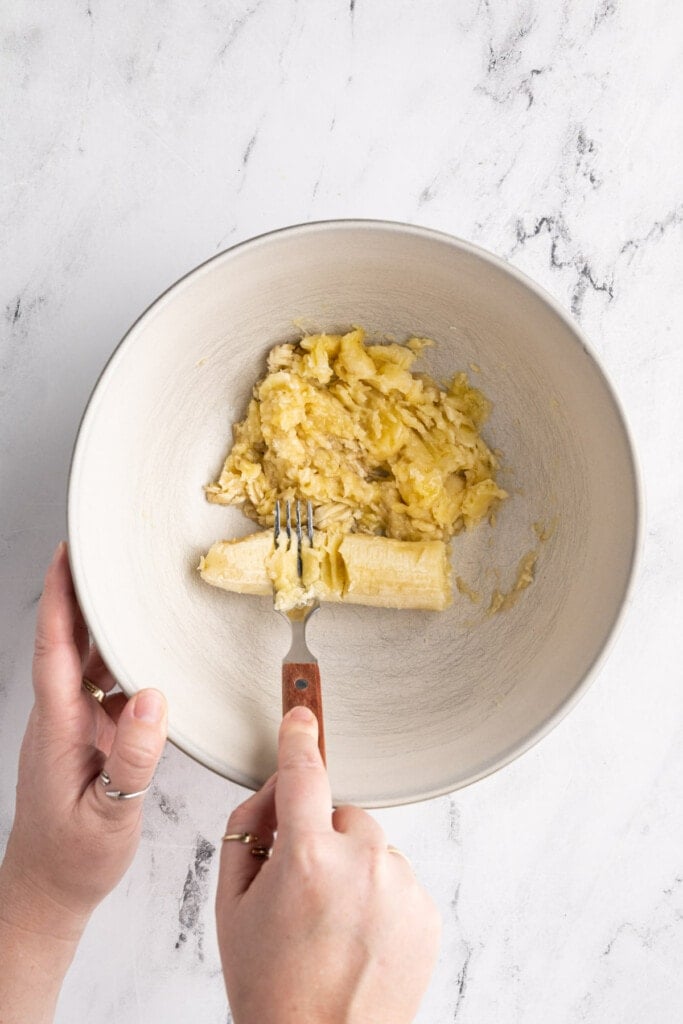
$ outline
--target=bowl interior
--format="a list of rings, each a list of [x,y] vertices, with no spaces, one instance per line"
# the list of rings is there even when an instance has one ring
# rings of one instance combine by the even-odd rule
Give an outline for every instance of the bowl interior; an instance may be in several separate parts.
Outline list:
[[[422,362],[438,380],[475,364],[471,377],[495,403],[484,436],[503,456],[502,484],[511,492],[494,528],[484,525],[452,541],[454,572],[483,597],[478,604],[457,593],[452,609],[437,613],[326,606],[310,621],[310,645],[321,663],[330,773],[336,800],[377,806],[422,798],[462,786],[510,760],[550,727],[577,694],[613,630],[630,579],[637,533],[637,486],[628,436],[610,388],[573,327],[531,283],[480,251],[436,233],[390,225],[351,222],[307,226],[262,237],[217,257],[172,287],[131,329],[98,382],[78,435],[69,490],[69,529],[74,580],[94,637],[127,693],[154,684],[168,695],[170,738],[206,765],[245,785],[256,786],[273,770],[280,709],[280,661],[288,645],[287,624],[272,611],[270,599],[231,595],[203,585],[196,571],[199,556],[214,540],[246,534],[255,528],[238,510],[207,504],[202,487],[218,473],[270,346],[306,331],[357,326],[402,340],[414,333],[437,341]],[[493,589],[510,589],[521,557],[538,548],[536,580],[508,611],[486,614]],[[553,529],[540,543],[533,524]]]

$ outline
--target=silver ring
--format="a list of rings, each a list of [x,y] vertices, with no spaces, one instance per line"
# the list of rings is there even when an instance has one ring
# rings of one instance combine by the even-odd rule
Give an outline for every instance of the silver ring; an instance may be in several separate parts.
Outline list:
[[[111,784],[111,779],[107,772],[103,770],[99,773],[99,778],[105,790],[105,795],[111,799],[120,800],[126,800],[144,796],[151,787],[152,782],[142,790],[131,793],[125,793],[119,790],[109,790],[105,788]]]

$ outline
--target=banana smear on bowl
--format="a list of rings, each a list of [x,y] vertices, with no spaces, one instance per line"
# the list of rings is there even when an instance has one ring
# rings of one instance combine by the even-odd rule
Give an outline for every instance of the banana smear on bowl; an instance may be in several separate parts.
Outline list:
[[[313,598],[393,608],[444,609],[452,600],[448,547],[450,537],[489,518],[507,493],[496,485],[497,458],[479,433],[492,407],[480,390],[470,386],[465,373],[456,373],[443,388],[426,373],[414,373],[411,367],[431,341],[415,337],[404,343],[366,344],[364,331],[358,328],[345,334],[319,334],[276,346],[269,354],[267,375],[257,383],[244,420],[234,427],[234,441],[218,480],[205,489],[209,502],[238,506],[266,530],[241,539],[218,541],[201,560],[199,570],[206,583],[239,593],[266,594],[275,590],[277,606],[283,610],[305,604]],[[276,546],[272,533],[276,500],[312,501],[316,531],[312,546],[304,539],[301,579],[297,571],[296,550],[282,535]]]

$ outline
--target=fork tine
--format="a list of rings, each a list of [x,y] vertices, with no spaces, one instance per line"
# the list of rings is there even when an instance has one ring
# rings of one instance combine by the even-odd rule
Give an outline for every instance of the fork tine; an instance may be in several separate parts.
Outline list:
[[[302,534],[301,511],[301,502],[297,498],[296,505],[296,525],[297,547],[297,570],[299,578],[302,578],[303,574],[302,549]]]
[[[307,502],[307,533],[310,544],[313,545],[313,512],[312,503],[309,499]]]
[[[291,540],[291,503],[289,499],[287,499],[286,504],[286,530],[288,538]]]
[[[277,543],[281,530],[281,522],[280,503],[278,499],[275,504],[274,536],[275,543]]]

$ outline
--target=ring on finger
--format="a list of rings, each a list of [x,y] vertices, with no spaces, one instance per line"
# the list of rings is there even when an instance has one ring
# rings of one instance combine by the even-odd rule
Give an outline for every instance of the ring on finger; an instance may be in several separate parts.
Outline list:
[[[270,858],[272,854],[272,847],[267,847],[258,845],[260,846],[253,846],[251,849],[251,855],[256,858],[265,860]]]
[[[272,853],[272,848],[261,845],[259,837],[253,833],[246,832],[242,833],[231,833],[225,834],[222,838],[223,842],[230,841],[238,842],[242,844],[253,844],[250,851],[253,856],[262,859],[269,859]]]
[[[405,853],[393,845],[389,844],[387,847],[387,852],[401,857],[407,864],[413,871],[413,867],[412,863]]]
[[[110,798],[116,800],[127,800],[137,798],[145,795],[152,785],[151,781],[144,789],[135,792],[127,793],[114,789],[110,790],[106,788],[111,784],[111,779],[107,772],[102,770],[99,775],[101,783],[105,790],[105,795]]]
[[[94,698],[98,703],[102,704],[106,695],[104,691],[91,680],[84,676],[82,679],[82,688]]]
[[[226,834],[222,837],[222,841],[235,841],[243,844],[258,843],[259,839],[258,835],[248,832],[243,833],[238,833]]]

